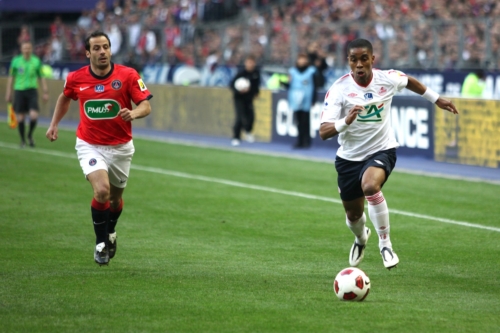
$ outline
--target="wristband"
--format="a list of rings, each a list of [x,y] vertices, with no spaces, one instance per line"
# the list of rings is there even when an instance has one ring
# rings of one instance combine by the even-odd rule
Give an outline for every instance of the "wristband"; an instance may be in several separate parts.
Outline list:
[[[423,97],[429,101],[433,103],[434,103],[439,99],[440,95],[431,89],[429,88],[428,87],[422,96]]]
[[[349,126],[346,122],[345,117],[340,119],[334,123],[334,126],[338,133],[341,133],[347,130]]]

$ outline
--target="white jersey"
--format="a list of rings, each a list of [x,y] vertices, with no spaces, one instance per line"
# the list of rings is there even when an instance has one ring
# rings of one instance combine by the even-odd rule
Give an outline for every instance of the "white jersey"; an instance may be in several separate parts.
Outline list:
[[[398,147],[399,145],[392,130],[390,114],[393,95],[407,86],[408,78],[404,73],[394,70],[383,70],[372,69],[373,76],[371,81],[365,88],[356,83],[351,74],[346,74],[335,82],[330,88],[325,97],[325,101],[321,118],[321,123],[333,123],[342,118],[346,117],[350,109],[357,105],[363,105],[365,109],[345,131],[339,134],[338,140],[340,147],[336,153],[341,158],[353,161],[364,161],[370,156],[380,151]]]

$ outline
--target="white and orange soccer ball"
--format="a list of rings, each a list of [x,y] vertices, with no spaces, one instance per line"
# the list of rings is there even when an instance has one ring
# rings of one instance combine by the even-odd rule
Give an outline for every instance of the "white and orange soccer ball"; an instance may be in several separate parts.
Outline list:
[[[333,287],[336,294],[339,299],[343,301],[362,301],[368,296],[371,286],[369,277],[361,270],[353,267],[349,267],[342,270],[338,273],[334,281]]]

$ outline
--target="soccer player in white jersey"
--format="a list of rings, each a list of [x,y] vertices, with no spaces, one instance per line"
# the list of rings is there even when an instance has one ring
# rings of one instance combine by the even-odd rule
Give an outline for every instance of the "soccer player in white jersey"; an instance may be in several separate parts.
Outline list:
[[[378,70],[372,68],[375,58],[371,43],[363,39],[357,39],[348,44],[348,60],[351,72],[338,79],[327,92],[321,117],[320,136],[324,140],[338,135],[339,146],[335,163],[338,174],[338,187],[346,214],[346,224],[355,236],[355,240],[350,252],[349,262],[351,266],[358,266],[363,258],[366,245],[371,233],[370,229],[365,226],[366,218],[364,211],[365,198],[368,202],[368,214],[379,237],[379,247],[385,268],[391,269],[399,263],[399,258],[393,250],[389,235],[390,230],[388,205],[381,191],[396,163],[396,148],[399,146],[390,123],[390,115],[392,98],[396,92],[406,88],[420,95],[445,110],[457,114],[459,113],[451,101],[444,99],[416,79],[396,70]]]

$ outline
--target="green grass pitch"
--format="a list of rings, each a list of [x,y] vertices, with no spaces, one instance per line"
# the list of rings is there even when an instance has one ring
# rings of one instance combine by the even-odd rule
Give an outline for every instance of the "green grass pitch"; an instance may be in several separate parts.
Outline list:
[[[360,266],[372,280],[372,290],[364,303],[338,302],[331,285],[337,272],[348,266],[348,254],[353,238],[345,225],[342,206],[337,203],[279,193],[288,191],[338,199],[333,164],[234,152],[227,150],[193,147],[140,139],[135,140],[136,151],[128,187],[124,194],[125,208],[118,225],[118,253],[108,267],[99,267],[93,261],[94,236],[90,216],[91,187],[84,179],[74,151],[74,131],[61,131],[58,142],[50,143],[44,138],[45,127],[36,131],[37,149],[16,149],[18,133],[0,122],[0,332],[498,332],[500,325],[500,224],[499,185],[394,173],[384,189],[389,208],[492,227],[496,230],[480,229],[391,213],[391,237],[401,262],[398,268],[388,272],[383,266],[374,236],[369,243],[364,261]],[[247,187],[239,183],[278,189],[274,192]],[[213,178],[240,184],[217,182]]]

